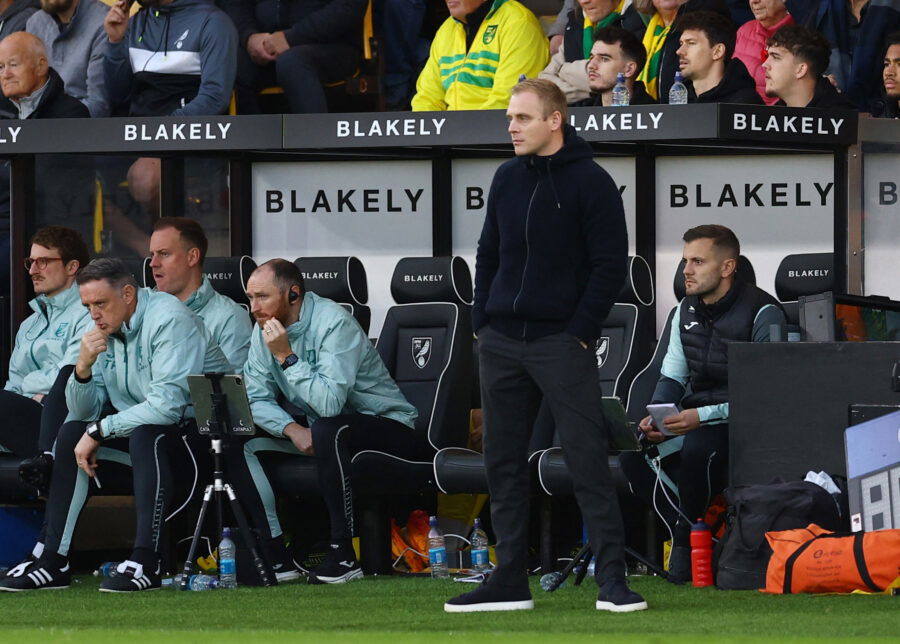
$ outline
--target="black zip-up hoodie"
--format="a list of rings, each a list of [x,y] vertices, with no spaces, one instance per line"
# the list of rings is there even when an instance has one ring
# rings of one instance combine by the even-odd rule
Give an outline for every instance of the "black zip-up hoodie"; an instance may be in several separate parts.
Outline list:
[[[473,328],[477,330],[486,324],[510,337],[530,341],[553,333],[566,332],[585,342],[599,338],[604,321],[624,283],[627,257],[627,235],[622,198],[611,176],[593,161],[591,147],[566,124],[564,146],[555,154],[547,157],[531,156],[517,157],[503,164],[496,172],[489,193],[486,217],[477,250],[473,318]]]

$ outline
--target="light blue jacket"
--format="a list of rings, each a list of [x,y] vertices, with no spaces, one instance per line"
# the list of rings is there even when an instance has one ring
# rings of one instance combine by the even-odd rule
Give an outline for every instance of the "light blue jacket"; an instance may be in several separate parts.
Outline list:
[[[267,347],[258,324],[253,332],[250,351],[244,374],[254,421],[272,435],[282,436],[284,428],[295,420],[276,402],[281,395],[305,413],[310,424],[319,418],[358,413],[390,418],[412,428],[418,412],[403,396],[375,349],[355,319],[339,304],[311,293],[305,293],[299,319],[287,328],[290,345],[300,361],[284,371]]]
[[[66,396],[69,412],[68,420],[92,421],[100,418],[106,404],[110,402],[117,412],[104,418],[101,426],[104,437],[125,437],[140,425],[172,425],[192,415],[186,376],[207,371],[223,371],[228,366],[217,344],[209,340],[207,331],[200,319],[174,296],[149,289],[138,289],[138,305],[130,320],[122,325],[120,332],[109,336],[105,353],[99,356],[92,369],[92,378],[87,382],[79,382],[74,372],[67,383]]]
[[[202,319],[212,339],[216,341],[230,366],[230,373],[241,373],[246,362],[250,344],[250,337],[253,326],[247,310],[230,298],[215,291],[207,278],[204,277],[201,286],[183,303]]]
[[[47,394],[54,383],[62,366],[76,363],[82,335],[92,326],[92,320],[81,302],[78,286],[73,283],[71,287],[52,297],[39,295],[28,303],[34,311],[22,324],[17,332],[14,349],[9,362],[9,377],[4,389],[28,397],[38,394]]]

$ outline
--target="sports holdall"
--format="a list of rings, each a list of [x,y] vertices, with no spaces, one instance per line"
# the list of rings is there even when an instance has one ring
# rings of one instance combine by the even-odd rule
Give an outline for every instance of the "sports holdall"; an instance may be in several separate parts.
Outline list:
[[[773,551],[767,570],[765,592],[777,594],[802,593],[845,593],[857,590],[881,592],[900,576],[900,529],[889,529],[871,532],[834,533],[810,523],[806,528],[767,533],[766,538]]]
[[[766,572],[771,550],[764,535],[769,531],[801,528],[813,522],[833,530],[841,527],[837,504],[832,496],[818,484],[802,481],[793,481],[759,485],[737,486],[725,490],[727,508],[726,531],[715,550],[716,586],[721,589],[736,590],[760,589],[766,585]]]

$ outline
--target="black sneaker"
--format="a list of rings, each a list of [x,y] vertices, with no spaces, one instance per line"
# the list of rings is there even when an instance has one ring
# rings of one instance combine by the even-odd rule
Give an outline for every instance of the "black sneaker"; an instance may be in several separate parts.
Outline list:
[[[691,552],[689,547],[685,546],[674,546],[671,550],[669,558],[669,565],[667,575],[667,580],[672,583],[678,585],[684,584],[692,580],[691,565]]]
[[[649,607],[641,595],[631,590],[623,578],[614,578],[606,581],[600,589],[595,609],[613,612],[629,612],[645,610]]]
[[[272,543],[268,548],[268,554],[272,565],[272,569],[278,583],[282,583],[295,580],[308,575],[309,571],[307,570],[293,558],[290,551],[279,538],[277,543]]]
[[[12,567],[4,571],[0,572],[0,580],[7,578],[9,576],[15,577],[20,576],[38,560],[33,554],[29,554],[26,559]]]
[[[33,562],[24,561],[8,571],[6,577],[0,580],[0,591],[17,592],[40,589],[61,589],[68,588],[71,583],[70,565],[65,560],[62,569],[58,567],[59,562],[54,562],[48,559],[40,559]]]
[[[533,600],[527,585],[522,587],[513,587],[485,582],[476,589],[453,598],[444,604],[445,612],[457,613],[472,612],[527,610],[534,609]]]
[[[43,493],[48,490],[52,472],[54,460],[51,454],[45,453],[22,460],[19,466],[18,473],[21,480],[27,484],[37,488]]]
[[[122,593],[161,589],[161,577],[158,570],[151,570],[134,561],[126,560],[117,566],[115,576],[104,579],[99,589],[102,592]]]
[[[309,584],[328,584],[345,583],[364,576],[352,548],[344,548],[337,544],[331,544],[330,549],[323,562],[309,575]]]

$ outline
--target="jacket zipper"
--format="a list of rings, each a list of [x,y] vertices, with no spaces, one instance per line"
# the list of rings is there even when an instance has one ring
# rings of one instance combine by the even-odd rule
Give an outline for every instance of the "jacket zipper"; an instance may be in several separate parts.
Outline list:
[[[539,175],[538,180],[530,198],[528,208],[526,213],[525,230],[526,256],[524,269],[520,285],[520,290],[515,299],[513,305],[513,311],[517,313],[517,304],[523,292],[525,279],[530,253],[530,246],[528,236],[528,226],[533,203],[537,191],[539,186],[540,180]],[[526,336],[527,328],[527,322],[525,322],[523,327],[522,338],[524,340]]]
[[[40,308],[45,320],[45,324],[43,328],[35,337],[35,341],[32,341],[29,348],[29,354],[33,363],[36,368],[40,369],[42,365],[39,363],[34,354],[34,350],[35,342],[44,332],[48,330],[51,325],[49,305],[45,311],[43,307]]]

